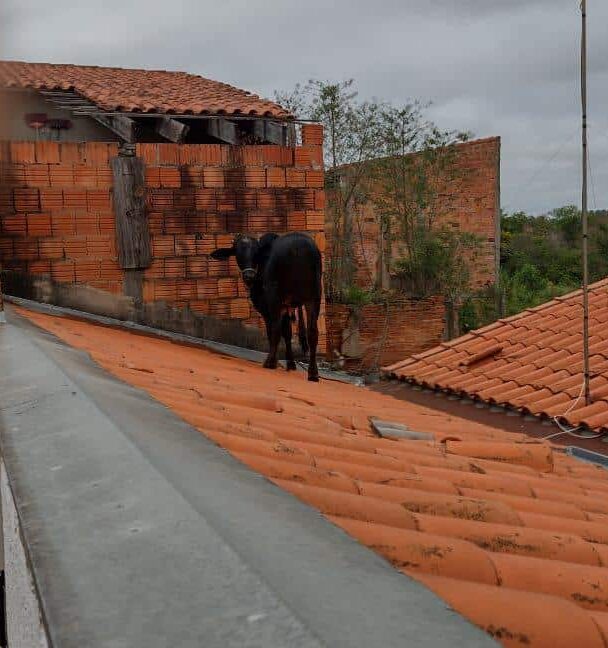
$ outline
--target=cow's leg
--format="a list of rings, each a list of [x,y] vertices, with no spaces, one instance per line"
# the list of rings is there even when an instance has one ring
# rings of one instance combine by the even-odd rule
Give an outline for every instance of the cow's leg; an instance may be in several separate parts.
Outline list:
[[[293,354],[292,345],[292,332],[291,317],[289,313],[285,313],[282,317],[281,325],[282,329],[282,335],[285,342],[286,354],[286,366],[288,371],[297,369]]]
[[[265,361],[263,367],[271,369],[275,369],[278,364],[278,348],[281,336],[281,328],[282,316],[280,304],[275,291],[274,287],[269,287],[266,296],[268,307],[268,320],[269,340],[269,353]]]
[[[301,350],[304,355],[308,353],[308,344],[305,325],[303,310],[301,306],[298,309],[298,334]]]
[[[266,330],[267,338],[269,347],[270,349],[271,331],[271,326],[270,321],[268,317],[264,317],[264,321]]]
[[[278,365],[278,348],[281,336],[281,315],[280,313],[270,317],[270,332],[269,347],[270,345],[269,353],[263,365],[264,368],[272,369],[276,369]]]
[[[306,310],[308,334],[309,351],[310,355],[309,359],[308,376],[308,381],[319,382],[319,375],[316,356],[317,352],[318,336],[318,319],[320,311],[320,300],[318,299],[306,304]]]

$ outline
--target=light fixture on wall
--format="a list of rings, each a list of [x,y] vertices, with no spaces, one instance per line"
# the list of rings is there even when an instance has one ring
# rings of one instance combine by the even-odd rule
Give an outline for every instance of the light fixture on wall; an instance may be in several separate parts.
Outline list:
[[[50,119],[46,122],[46,126],[50,129],[59,131],[62,130],[68,130],[72,128],[72,122],[67,119]]]
[[[70,120],[66,119],[49,119],[46,124],[46,127],[55,133],[56,139],[59,140],[62,132],[71,129],[73,124]]]
[[[48,119],[47,114],[41,113],[30,113],[25,115],[25,121],[28,127],[33,128],[36,132],[36,139],[38,139],[38,134],[41,129],[44,128],[47,123]]]

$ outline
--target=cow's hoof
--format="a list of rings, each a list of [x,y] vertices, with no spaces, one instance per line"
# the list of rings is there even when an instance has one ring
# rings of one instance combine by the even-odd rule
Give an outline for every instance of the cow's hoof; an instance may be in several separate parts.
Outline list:
[[[309,375],[308,377],[308,381],[315,382],[319,382],[319,376],[318,374],[316,375]]]
[[[267,369],[276,369],[277,367],[277,360],[267,359],[263,362],[263,367]]]
[[[297,366],[295,361],[293,360],[289,360],[291,361],[287,361],[286,365],[287,371],[293,371],[297,370]]]

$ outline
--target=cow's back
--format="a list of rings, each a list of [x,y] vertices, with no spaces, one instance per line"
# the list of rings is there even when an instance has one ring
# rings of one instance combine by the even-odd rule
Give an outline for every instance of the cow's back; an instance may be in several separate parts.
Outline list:
[[[321,255],[318,248],[312,239],[304,234],[292,233],[281,237],[274,242],[271,254],[265,270],[265,283],[275,286],[278,290],[280,298],[294,304],[301,304],[321,297],[321,280],[322,266]]]

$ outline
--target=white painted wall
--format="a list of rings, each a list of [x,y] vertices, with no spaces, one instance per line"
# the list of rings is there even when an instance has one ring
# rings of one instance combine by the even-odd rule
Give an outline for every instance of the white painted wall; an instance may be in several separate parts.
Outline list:
[[[20,91],[13,90],[0,92],[0,139],[18,141],[36,141],[36,131],[25,124],[25,115],[29,113],[46,113],[49,119],[69,119],[72,123],[72,129],[65,131],[60,131],[60,140],[56,139],[56,131],[41,130],[37,139],[72,142],[94,141],[98,142],[111,141],[118,141],[116,136],[110,131],[89,117],[75,117],[68,111],[56,109],[52,104],[44,100],[41,95],[33,91]]]

